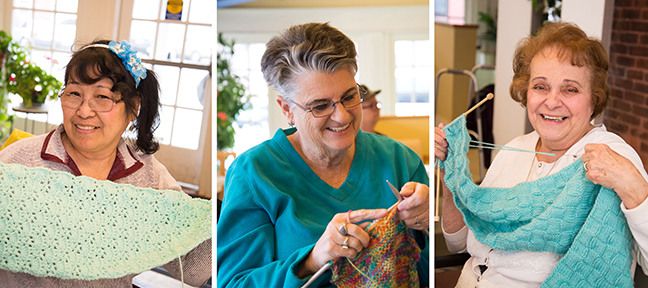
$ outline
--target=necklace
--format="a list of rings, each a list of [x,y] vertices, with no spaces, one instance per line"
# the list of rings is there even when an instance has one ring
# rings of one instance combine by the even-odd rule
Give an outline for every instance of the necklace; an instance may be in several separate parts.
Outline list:
[[[556,167],[558,163],[563,157],[564,156],[569,156],[573,157],[574,161],[579,156],[575,155],[561,154],[563,155],[559,155],[553,163],[551,163],[552,166],[546,174],[542,175],[539,174],[537,178],[533,179],[536,180],[545,176],[551,175],[552,170]],[[532,161],[530,169],[526,178],[525,182],[529,182],[529,177],[530,179],[531,172],[534,168],[537,158],[538,155],[534,154],[533,155],[533,161]],[[549,165],[550,163],[538,161],[538,167],[542,167],[542,165]],[[538,150],[539,142],[536,146],[536,151]]]
[[[536,161],[537,158],[536,155],[533,155],[533,160],[527,176],[525,182],[529,182],[529,180],[531,172],[534,168]],[[557,160],[552,163],[551,162],[552,166],[546,174],[547,175],[538,175],[537,179],[551,174],[552,170],[557,166],[557,162],[561,159],[559,157]],[[542,167],[542,165],[549,165],[549,163],[543,162],[538,161],[538,167]]]

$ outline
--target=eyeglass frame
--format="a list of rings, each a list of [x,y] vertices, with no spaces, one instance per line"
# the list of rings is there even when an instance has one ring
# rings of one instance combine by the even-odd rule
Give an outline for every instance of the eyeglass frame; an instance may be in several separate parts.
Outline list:
[[[333,107],[333,109],[330,114],[325,115],[321,116],[315,116],[313,112],[313,108],[308,109],[302,106],[294,101],[290,99],[288,100],[307,113],[309,113],[315,118],[324,118],[329,116],[333,114],[334,113],[337,106],[337,104],[341,104],[346,109],[357,107],[357,106],[362,104],[364,99],[362,95],[367,93],[367,91],[358,84],[356,83],[357,88],[358,86],[358,95],[360,98],[360,102],[350,107],[345,106],[342,102],[342,99],[344,99],[344,97],[338,101],[335,101],[329,104]]]
[[[60,91],[58,97],[61,102],[61,106],[64,107],[72,109],[76,109],[80,108],[83,104],[83,102],[88,102],[88,106],[94,111],[97,112],[108,112],[112,111],[115,105],[119,103],[124,101],[124,99],[123,98],[119,100],[116,101],[111,98],[103,98],[109,100],[112,102],[112,106],[110,106],[110,110],[104,111],[99,111],[94,108],[90,103],[90,101],[95,99],[99,97],[95,97],[88,99],[84,99],[80,96],[74,95],[71,96],[73,97],[77,97],[83,101],[76,107],[71,107],[63,105],[63,102],[62,97],[65,91],[65,88]]]

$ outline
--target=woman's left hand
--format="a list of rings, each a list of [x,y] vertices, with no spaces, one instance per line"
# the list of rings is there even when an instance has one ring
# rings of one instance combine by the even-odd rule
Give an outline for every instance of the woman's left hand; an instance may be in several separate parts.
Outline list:
[[[429,230],[429,187],[424,184],[413,182],[407,182],[401,189],[400,193],[405,199],[399,204],[397,217],[405,222],[406,226],[412,229],[421,230]]]
[[[595,184],[599,184],[615,191],[621,199],[627,209],[632,209],[640,205],[648,196],[648,184],[632,162],[612,149],[607,144],[587,144],[585,147],[585,153],[581,158],[585,166],[586,171],[586,178]]]

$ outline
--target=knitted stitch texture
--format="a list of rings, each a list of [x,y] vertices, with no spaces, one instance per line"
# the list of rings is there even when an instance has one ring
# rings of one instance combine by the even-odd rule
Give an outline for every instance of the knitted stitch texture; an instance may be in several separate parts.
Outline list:
[[[368,247],[362,250],[355,259],[341,258],[334,261],[331,269],[333,275],[330,282],[340,288],[379,287],[419,287],[419,282],[416,264],[419,260],[420,249],[414,239],[411,230],[401,221],[396,218],[397,206],[396,204],[385,217],[374,220],[366,230],[371,239]]]
[[[191,199],[188,195],[174,191],[164,191],[105,181],[42,168],[30,168],[16,164],[0,164],[0,268],[14,272],[22,272],[41,277],[49,276],[64,279],[81,279],[90,280],[119,277],[144,271],[166,263],[186,253],[207,239],[211,238],[211,201]]]
[[[631,234],[625,218],[620,208],[621,201],[613,190],[594,184],[586,179],[582,161],[577,161],[556,173],[531,182],[524,182],[510,188],[479,187],[473,183],[469,173],[467,157],[469,138],[466,128],[465,116],[461,116],[444,128],[449,145],[447,160],[441,163],[445,171],[445,182],[454,195],[454,202],[463,215],[465,222],[480,242],[498,250],[509,251],[525,250],[535,252],[549,251],[564,256],[541,287],[632,287],[631,262]]]

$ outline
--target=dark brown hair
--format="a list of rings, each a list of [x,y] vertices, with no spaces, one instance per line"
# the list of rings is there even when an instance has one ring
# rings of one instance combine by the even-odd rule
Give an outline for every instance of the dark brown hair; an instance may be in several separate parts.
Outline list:
[[[138,87],[133,77],[123,64],[121,59],[109,49],[102,47],[85,47],[94,44],[109,44],[109,40],[99,40],[89,44],[74,53],[65,71],[65,84],[72,80],[84,84],[93,84],[105,78],[111,79],[114,84],[111,90],[120,94],[129,115],[135,115],[136,119],[133,124],[136,131],[136,139],[132,144],[136,150],[149,154],[155,153],[159,148],[159,144],[153,137],[155,131],[159,125],[159,110],[160,106],[159,93],[159,84],[155,73],[147,69],[147,77],[141,80]],[[140,100],[139,114],[136,100]]]

